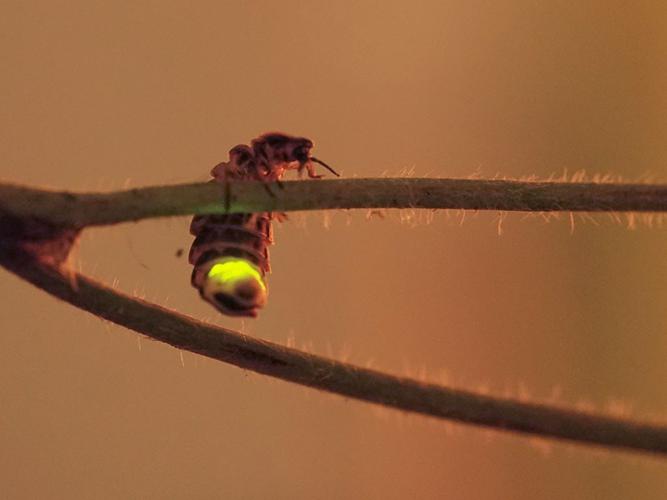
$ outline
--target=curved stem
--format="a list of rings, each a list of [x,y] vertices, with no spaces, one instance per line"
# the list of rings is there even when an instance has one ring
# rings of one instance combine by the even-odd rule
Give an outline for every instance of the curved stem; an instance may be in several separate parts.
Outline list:
[[[353,398],[426,415],[499,429],[578,442],[652,453],[667,457],[667,426],[644,423],[575,411],[568,409],[493,397],[421,382],[339,362],[258,339],[204,323],[137,298],[128,296],[94,281],[86,276],[60,272],[56,268],[38,263],[29,256],[14,249],[0,254],[0,264],[45,291],[86,311],[175,347],[277,378]]]

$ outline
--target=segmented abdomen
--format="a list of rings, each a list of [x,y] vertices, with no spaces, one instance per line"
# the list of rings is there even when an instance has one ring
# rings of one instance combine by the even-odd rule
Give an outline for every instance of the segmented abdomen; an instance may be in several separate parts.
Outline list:
[[[270,272],[268,245],[273,244],[272,233],[272,215],[270,212],[250,213],[196,216],[193,218],[190,228],[190,233],[196,237],[190,251],[189,262],[195,266],[192,276],[192,285],[199,288],[202,283],[200,266],[207,261],[217,257],[230,256],[245,258],[251,261],[265,274]]]

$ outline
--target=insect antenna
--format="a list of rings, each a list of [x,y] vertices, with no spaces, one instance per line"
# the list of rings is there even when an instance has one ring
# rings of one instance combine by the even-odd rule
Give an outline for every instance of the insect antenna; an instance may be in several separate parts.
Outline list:
[[[331,172],[338,177],[340,177],[340,175],[332,168],[328,165],[322,161],[314,157],[310,157],[310,160],[323,166]]]

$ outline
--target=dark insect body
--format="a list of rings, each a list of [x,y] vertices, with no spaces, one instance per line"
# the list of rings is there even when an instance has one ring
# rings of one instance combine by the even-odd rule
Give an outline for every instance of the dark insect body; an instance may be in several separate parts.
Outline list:
[[[259,309],[265,305],[268,291],[264,277],[270,270],[268,246],[273,243],[272,219],[283,220],[287,217],[283,213],[260,212],[256,213],[224,214],[194,216],[189,230],[195,237],[189,256],[189,262],[194,265],[191,281],[202,297],[225,315],[256,317]],[[219,182],[228,187],[230,182],[245,181],[278,182],[287,170],[296,169],[300,174],[305,168],[310,178],[321,178],[315,172],[313,163],[319,163],[338,176],[332,168],[309,154],[314,144],[309,139],[278,133],[267,133],[253,140],[250,145],[237,145],[229,151],[229,160],[215,166],[211,172],[214,179],[210,182]]]

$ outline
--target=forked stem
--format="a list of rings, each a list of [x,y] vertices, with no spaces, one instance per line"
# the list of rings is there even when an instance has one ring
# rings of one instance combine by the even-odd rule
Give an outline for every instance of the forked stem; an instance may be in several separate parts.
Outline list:
[[[229,330],[212,326],[105,286],[85,276],[74,273],[61,266],[80,229],[90,225],[102,225],[153,217],[193,214],[219,213],[225,210],[221,187],[212,183],[147,188],[104,194],[76,194],[0,184],[0,264],[41,289],[81,309],[175,347],[281,379],[361,400],[431,416],[521,433],[667,456],[667,426],[591,414],[568,409],[488,396],[421,382],[343,363],[254,338]],[[545,211],[667,211],[667,185],[545,183],[442,179],[352,179],[339,181],[289,182],[272,198],[265,192],[263,183],[243,182],[232,184],[227,201],[231,212],[307,210],[330,208],[443,208]]]

